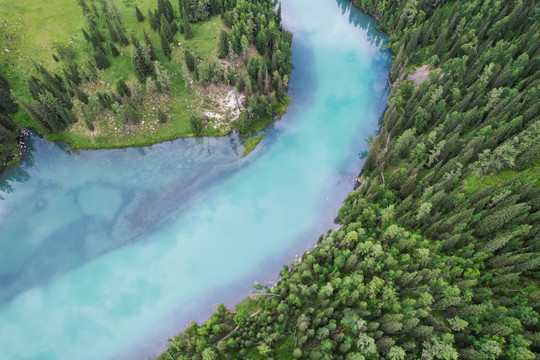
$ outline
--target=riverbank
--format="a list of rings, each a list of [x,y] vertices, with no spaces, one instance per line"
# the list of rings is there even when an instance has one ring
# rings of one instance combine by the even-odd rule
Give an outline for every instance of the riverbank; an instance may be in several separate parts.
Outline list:
[[[3,33],[6,37],[1,39],[0,63],[21,107],[12,116],[18,126],[35,128],[49,140],[66,142],[74,149],[107,149],[146,146],[166,141],[195,136],[223,136],[239,130],[246,137],[270,124],[272,117],[282,117],[290,100],[286,95],[290,63],[292,35],[283,30],[271,2],[252,9],[220,1],[204,5],[195,13],[186,8],[184,14],[177,3],[146,0],[137,4],[104,1],[97,7],[93,2],[80,1],[79,5],[59,0],[40,8],[45,16],[38,19],[42,28],[52,28],[62,36],[40,35],[39,29],[26,23],[35,17],[29,12],[37,5],[10,1],[1,8],[5,14]],[[246,30],[244,22],[238,22],[238,15],[259,18],[256,29]],[[72,14],[69,22],[58,21],[64,14]],[[239,124],[239,116],[247,111],[250,117],[244,116]],[[92,20],[85,25],[85,17]]]
[[[234,313],[221,312],[201,326],[194,326],[174,338],[168,351],[175,357],[240,358],[362,359],[367,358],[422,359],[533,359],[540,351],[537,322],[527,321],[540,313],[537,273],[540,266],[538,205],[540,150],[539,92],[535,75],[537,49],[532,34],[538,31],[533,1],[495,4],[488,0],[472,3],[464,0],[436,4],[405,0],[400,3],[354,0],[355,4],[378,16],[380,27],[390,33],[390,48],[397,52],[391,70],[392,88],[380,131],[370,146],[357,189],[349,194],[338,214],[340,229],[319,238],[318,247],[305,254],[302,262],[293,261],[273,291],[281,297],[256,304],[265,312],[247,320],[241,307]],[[351,8],[351,2],[337,0],[345,13]],[[507,67],[496,66],[502,53]],[[221,332],[228,335],[222,342]]]
[[[211,127],[207,127],[202,133],[198,135],[194,133],[190,125],[186,125],[171,118],[169,122],[175,124],[169,127],[165,126],[161,126],[157,120],[152,123],[148,123],[142,124],[145,128],[117,130],[126,132],[121,142],[115,141],[113,137],[96,135],[92,137],[82,136],[68,131],[56,134],[46,134],[45,139],[52,141],[61,141],[69,144],[72,149],[90,150],[109,149],[127,148],[132,147],[142,147],[183,138],[215,136],[219,137],[228,135],[238,131],[235,129],[222,130]],[[275,121],[279,121],[286,112],[288,105],[292,99],[287,96],[272,108],[273,115],[260,117],[253,121],[244,134],[240,134],[241,137],[247,137],[264,129]]]

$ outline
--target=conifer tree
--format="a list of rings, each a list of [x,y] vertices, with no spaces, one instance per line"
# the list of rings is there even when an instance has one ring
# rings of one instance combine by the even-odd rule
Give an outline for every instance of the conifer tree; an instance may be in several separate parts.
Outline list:
[[[138,7],[137,5],[136,8],[135,6],[137,20],[140,22],[143,22],[144,21],[144,17],[142,13]]]
[[[229,46],[228,35],[226,31],[225,30],[221,30],[220,35],[218,46],[218,54],[217,54],[220,59],[224,59],[227,55],[228,48]]]
[[[121,79],[117,81],[116,86],[116,90],[119,96],[124,97],[129,97],[131,96],[131,92],[129,88],[123,79]]]
[[[189,40],[190,39],[192,39],[194,35],[193,34],[189,19],[187,14],[185,12],[184,16],[183,21],[185,38]]]
[[[157,30],[159,26],[158,20],[157,20],[155,12],[148,10],[148,17],[150,26],[152,30]]]
[[[161,17],[160,26],[160,36],[166,40],[169,43],[173,41],[174,33],[173,35],[172,29],[170,24],[166,18],[162,13]]]
[[[11,95],[9,85],[6,79],[0,74],[0,113],[9,114],[14,113],[18,110],[18,106],[14,101]]]
[[[156,75],[158,85],[161,89],[161,91],[171,91],[172,89],[171,75],[170,75],[160,62],[156,60],[154,63],[154,67]]]
[[[88,104],[89,99],[87,94],[78,87],[78,86],[75,85],[72,87],[75,93],[75,95],[80,102],[86,104]]]
[[[162,51],[166,58],[170,60],[171,58],[172,51],[168,40],[165,37],[164,33],[162,31],[160,34],[160,42]]]
[[[166,123],[168,121],[168,117],[166,113],[164,113],[159,107],[158,111],[158,115],[157,115],[159,123]]]
[[[188,70],[192,72],[195,71],[196,61],[195,55],[191,49],[187,48],[185,48],[184,51],[184,56],[185,62],[188,68]]]
[[[157,59],[157,54],[154,46],[149,35],[145,30],[144,32],[144,36],[145,42],[147,46],[151,61],[156,61]]]
[[[118,57],[120,54],[120,53],[116,46],[111,42],[110,45],[111,53],[114,57]]]
[[[203,131],[204,130],[204,126],[201,118],[196,116],[192,115],[190,119],[190,122],[194,131],[196,135],[200,135]]]
[[[106,69],[110,67],[111,63],[105,54],[102,50],[102,49],[99,48],[95,50],[94,54],[94,58],[97,68],[102,70]]]

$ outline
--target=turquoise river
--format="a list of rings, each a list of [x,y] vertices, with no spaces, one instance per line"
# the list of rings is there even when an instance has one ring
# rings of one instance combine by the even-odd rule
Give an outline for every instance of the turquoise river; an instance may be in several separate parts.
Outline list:
[[[293,33],[294,70],[291,75],[289,92],[292,102],[283,118],[268,128],[266,136],[250,155],[242,158],[243,140],[234,135],[218,138],[198,138],[182,139],[142,148],[89,151],[72,150],[65,144],[48,142],[35,135],[28,139],[29,151],[21,162],[0,174],[0,359],[22,359],[150,359],[165,349],[166,340],[192,320],[203,321],[220,302],[231,306],[249,294],[254,281],[266,284],[276,281],[282,266],[315,245],[318,236],[338,227],[333,221],[363,163],[358,154],[367,149],[363,138],[376,133],[389,91],[387,77],[391,61],[391,52],[382,49],[386,42],[385,35],[376,31],[376,21],[352,7],[348,0],[282,0],[285,27]]]

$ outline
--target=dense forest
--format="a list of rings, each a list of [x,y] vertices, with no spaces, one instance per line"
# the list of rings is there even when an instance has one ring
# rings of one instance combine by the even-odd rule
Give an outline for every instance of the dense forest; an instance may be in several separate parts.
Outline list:
[[[146,15],[136,6],[128,9],[135,24],[126,25],[125,16],[118,8],[113,0],[77,0],[86,22],[81,29],[83,44],[71,44],[55,43],[51,55],[54,61],[50,69],[33,60],[30,65],[33,69],[27,79],[24,90],[18,89],[20,108],[14,99],[7,80],[0,76],[0,156],[2,160],[12,156],[16,150],[14,143],[20,127],[7,114],[25,110],[42,133],[49,134],[52,139],[68,140],[57,134],[67,133],[66,128],[77,134],[77,147],[108,147],[138,145],[189,135],[221,135],[236,130],[245,135],[262,126],[253,124],[263,118],[269,120],[276,109],[289,103],[286,94],[290,65],[292,35],[281,26],[281,7],[270,0],[253,1],[237,0],[180,0],[173,5],[169,0],[158,0],[155,9],[149,9]],[[223,116],[218,113],[189,108],[190,103],[206,100],[203,95],[213,83],[218,91],[225,90],[234,95],[234,103]],[[206,26],[196,34],[192,28],[194,24],[206,22],[219,17],[216,36],[212,39],[214,27]],[[171,119],[178,123],[169,131],[150,137],[157,128],[164,125]],[[140,140],[124,140],[129,134],[139,131]],[[103,136],[103,143],[95,143],[94,135]],[[139,130],[146,122],[152,127]],[[233,108],[238,112],[235,116],[231,113]],[[184,97],[186,104],[178,103]]]
[[[18,110],[18,106],[11,95],[10,87],[6,79],[0,73],[0,160],[8,159],[12,155],[17,152],[16,140],[19,133],[19,127],[9,115],[16,112]],[[0,161],[0,169],[2,169],[2,161]]]
[[[395,56],[391,70],[392,88],[379,135],[369,141],[370,149],[355,191],[349,194],[337,217],[342,228],[319,238],[318,245],[281,271],[281,278],[273,288],[257,285],[251,300],[232,311],[221,304],[205,325],[192,324],[188,329],[168,341],[170,345],[159,359],[357,359],[521,359],[539,359],[540,350],[540,294],[538,283],[540,264],[540,101],[539,96],[540,8],[534,0],[458,0],[454,1],[412,0],[354,0],[354,4],[378,19],[381,29],[390,34],[389,44]],[[419,67],[430,74],[418,80]]]

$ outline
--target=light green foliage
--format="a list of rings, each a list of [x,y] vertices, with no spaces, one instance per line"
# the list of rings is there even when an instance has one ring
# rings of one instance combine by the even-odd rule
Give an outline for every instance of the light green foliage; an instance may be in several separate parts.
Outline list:
[[[242,156],[245,156],[255,149],[255,148],[259,143],[265,135],[267,133],[263,133],[258,135],[247,139],[244,144],[245,146],[245,150]]]
[[[388,354],[388,359],[391,360],[404,360],[406,355],[405,351],[400,347],[398,346],[392,346]]]

